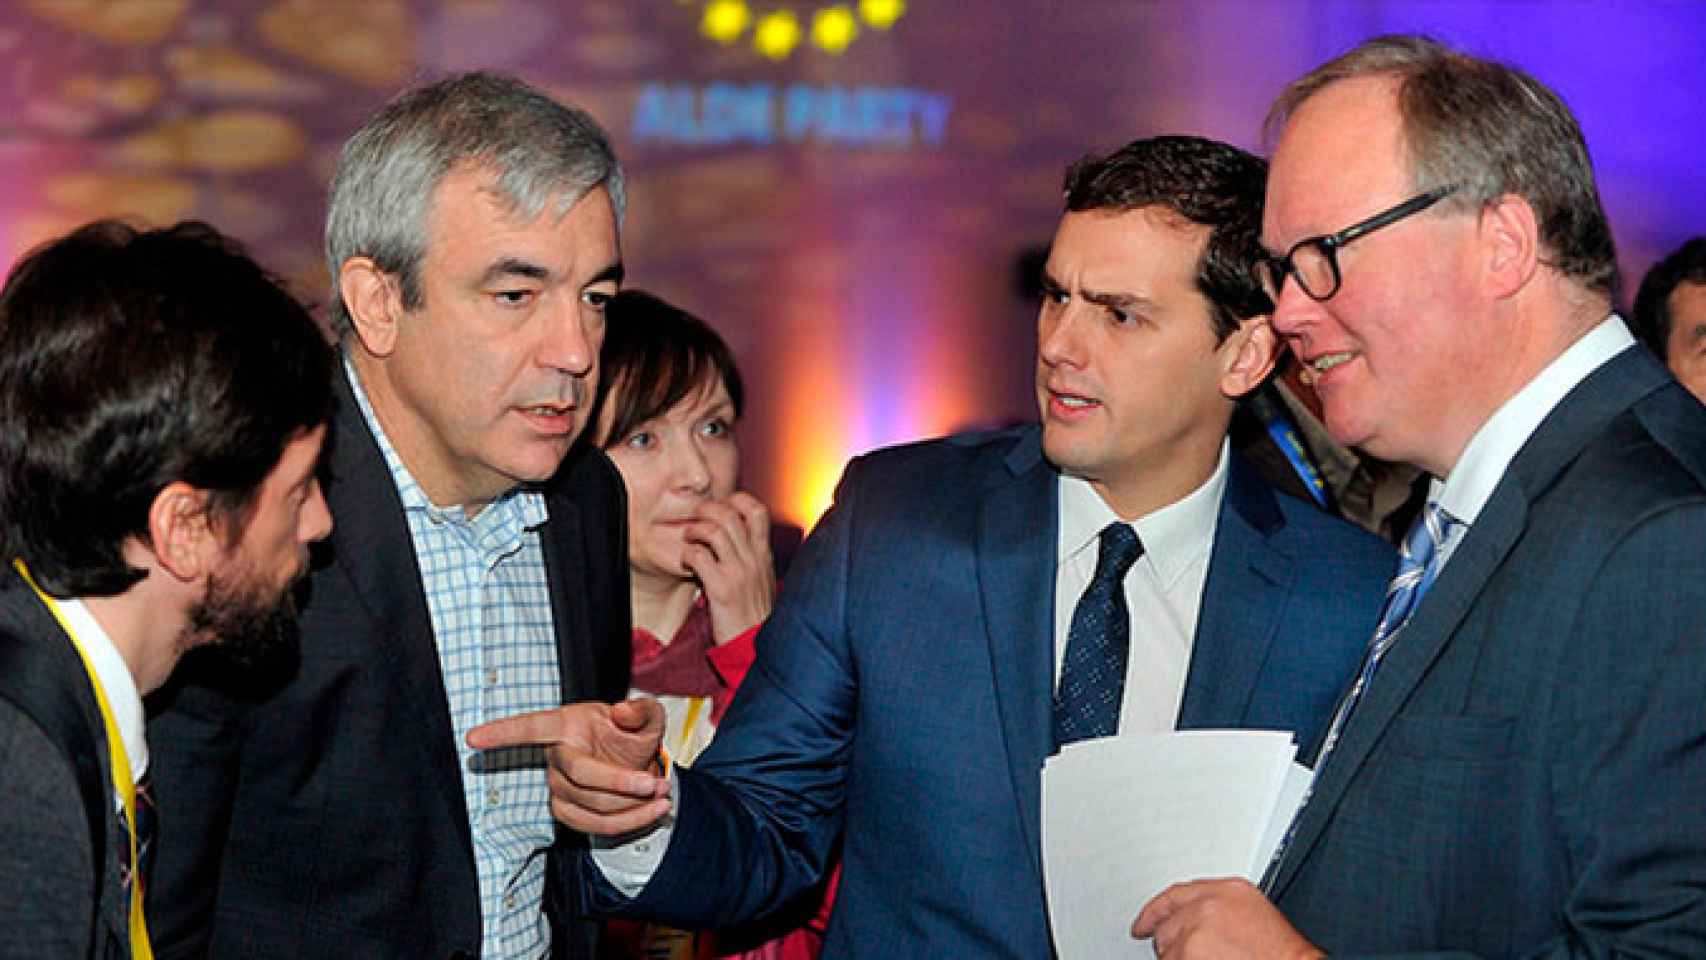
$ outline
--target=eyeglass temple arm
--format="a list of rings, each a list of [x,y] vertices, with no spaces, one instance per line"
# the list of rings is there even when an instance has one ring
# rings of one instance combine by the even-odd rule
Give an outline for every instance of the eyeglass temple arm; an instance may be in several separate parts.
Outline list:
[[[1334,248],[1342,246],[1368,233],[1426,209],[1458,189],[1460,185],[1452,184],[1429,191],[1369,219],[1323,239]]]

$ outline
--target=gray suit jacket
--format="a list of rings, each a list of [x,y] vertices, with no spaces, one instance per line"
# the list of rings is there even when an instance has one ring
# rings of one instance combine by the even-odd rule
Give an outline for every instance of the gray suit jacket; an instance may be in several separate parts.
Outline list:
[[[1325,769],[1274,884],[1276,902],[1302,933],[1333,955],[1458,953],[1497,957],[1706,956],[1706,558],[1706,411],[1642,350],[1630,348],[1569,393],[1522,449],[1409,624],[1397,638]]]
[[[94,841],[104,844],[104,880],[97,886],[93,873],[96,857],[78,781],[66,749],[13,703],[0,697],[0,868],[0,958],[23,960],[47,958],[129,958],[128,919],[129,900],[120,882],[118,852],[123,841],[121,822],[115,814],[103,817],[104,833]],[[82,663],[54,618],[9,567],[0,576],[0,644],[17,645],[17,651],[72,679],[68,687],[79,694],[77,706],[96,746],[107,811],[112,811],[110,769],[103,724]]]

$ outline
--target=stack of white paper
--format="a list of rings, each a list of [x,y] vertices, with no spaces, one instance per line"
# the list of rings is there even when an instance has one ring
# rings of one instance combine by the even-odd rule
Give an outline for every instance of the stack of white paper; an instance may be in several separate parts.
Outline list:
[[[1042,773],[1042,833],[1044,868],[1055,946],[1062,960],[1154,956],[1149,941],[1133,941],[1128,930],[1144,903],[1173,883],[1204,878],[1237,877],[1258,881],[1307,789],[1311,771],[1294,763],[1295,747],[1290,732],[1214,730],[1100,739],[1073,744],[1045,763]]]

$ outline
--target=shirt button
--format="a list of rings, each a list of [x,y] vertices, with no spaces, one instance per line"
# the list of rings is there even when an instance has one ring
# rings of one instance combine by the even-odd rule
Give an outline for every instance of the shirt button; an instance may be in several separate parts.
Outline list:
[[[488,670],[485,675],[485,683],[489,686],[494,686],[498,683],[499,675],[499,671],[494,668]]]
[[[486,797],[487,805],[494,807],[498,805],[501,799],[501,792],[495,788],[488,791]]]
[[[517,899],[514,893],[506,895],[503,900],[504,906],[509,909],[514,909],[517,903]]]

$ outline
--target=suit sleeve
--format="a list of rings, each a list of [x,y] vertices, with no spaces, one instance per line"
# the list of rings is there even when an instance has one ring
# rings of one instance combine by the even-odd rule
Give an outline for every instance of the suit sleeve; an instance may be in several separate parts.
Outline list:
[[[223,854],[236,796],[242,737],[240,705],[206,686],[187,682],[173,690],[147,727],[151,753],[151,772],[158,812],[159,836],[147,906],[152,945],[159,960],[206,957],[220,881]],[[200,664],[187,663],[179,670],[181,680]]]
[[[1566,664],[1551,719],[1557,818],[1573,880],[1564,911],[1574,937],[1567,943],[1537,945],[1534,956],[1706,956],[1706,833],[1700,820],[1706,799],[1706,623],[1706,507],[1697,503],[1665,511],[1640,523],[1611,552],[1588,585],[1581,621],[1566,649],[1577,662]]]
[[[5,837],[5,854],[0,859],[0,959],[89,957],[93,951],[95,914],[92,847],[78,783],[63,754],[38,727],[8,702],[0,701],[0,800],[0,836]]]
[[[591,699],[617,703],[629,694],[632,653],[626,493],[619,473],[604,453],[583,444],[565,460],[555,495],[571,506],[578,518],[579,543],[546,540],[546,564],[566,564],[554,571],[553,608],[559,632],[584,617],[586,633],[571,631],[559,645],[559,656],[564,657],[564,702]],[[598,924],[589,921],[580,875],[581,863],[589,858],[587,837],[558,824],[554,843],[547,859],[543,910],[550,919],[560,953],[591,956],[599,935]],[[576,563],[566,563],[571,555],[580,558]]]
[[[643,917],[686,928],[722,928],[747,923],[783,908],[822,881],[840,827],[857,698],[856,665],[847,623],[847,601],[857,516],[857,460],[838,487],[837,502],[801,549],[777,606],[757,637],[757,657],[709,749],[691,769],[680,769],[678,817],[669,848],[657,872],[636,900],[625,900],[604,882],[590,862],[583,873],[589,899],[597,910]]]

